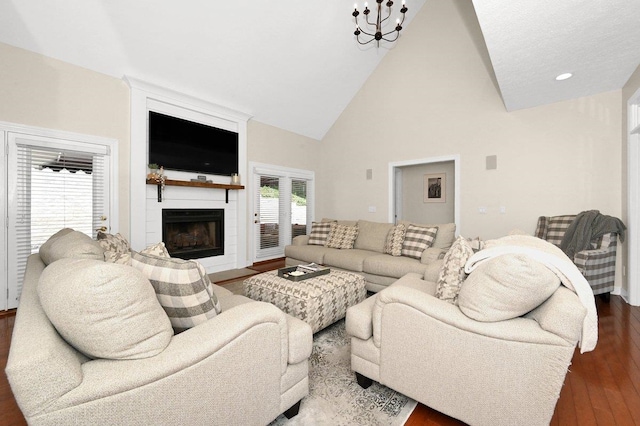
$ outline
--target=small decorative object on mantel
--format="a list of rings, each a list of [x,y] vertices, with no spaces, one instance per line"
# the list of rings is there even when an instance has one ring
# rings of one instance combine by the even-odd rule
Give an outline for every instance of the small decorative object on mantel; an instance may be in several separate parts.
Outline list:
[[[163,169],[156,164],[152,163],[148,165],[149,171],[148,176],[147,174],[147,179],[151,180],[155,180],[159,182],[163,179]]]
[[[238,173],[232,173],[231,176],[231,184],[234,185],[239,185],[241,184],[240,177]]]
[[[197,182],[208,183],[212,183],[212,180],[208,180],[206,179],[206,175],[198,175],[196,179],[191,179],[191,182]]]
[[[156,163],[152,163],[148,165],[149,170],[149,174],[147,176],[147,181],[153,181],[158,184],[158,202],[162,202],[162,191],[164,190],[166,177],[164,175],[164,170],[162,166],[159,167]]]

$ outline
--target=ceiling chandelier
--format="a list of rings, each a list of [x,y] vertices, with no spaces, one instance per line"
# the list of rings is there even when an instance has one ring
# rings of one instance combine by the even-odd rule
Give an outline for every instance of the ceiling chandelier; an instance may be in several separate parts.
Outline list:
[[[354,5],[354,11],[351,13],[355,20],[356,26],[354,33],[359,44],[365,45],[375,40],[378,48],[381,40],[389,42],[393,42],[397,40],[405,18],[405,14],[408,9],[405,4],[405,0],[402,0],[402,7],[400,10],[402,17],[397,19],[395,28],[387,33],[382,33],[382,25],[391,17],[391,8],[394,3],[392,0],[385,2],[388,9],[387,16],[382,19],[382,4],[383,0],[376,0],[377,6],[377,17],[375,22],[369,22],[369,16],[371,11],[368,7],[368,3],[364,3],[364,10],[361,14],[365,15],[366,24],[371,27],[370,31],[375,27],[376,32],[368,32],[358,24],[358,16],[360,15],[357,4]],[[394,38],[387,38],[391,33],[396,33]],[[361,40],[361,33],[364,34],[362,37],[365,41]]]

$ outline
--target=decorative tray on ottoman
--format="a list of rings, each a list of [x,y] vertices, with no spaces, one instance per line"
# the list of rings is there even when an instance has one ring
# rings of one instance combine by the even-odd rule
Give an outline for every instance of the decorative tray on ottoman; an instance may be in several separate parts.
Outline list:
[[[306,265],[301,265],[289,267],[278,269],[278,276],[292,281],[299,281],[323,275],[330,273],[330,268],[324,267],[313,263]]]

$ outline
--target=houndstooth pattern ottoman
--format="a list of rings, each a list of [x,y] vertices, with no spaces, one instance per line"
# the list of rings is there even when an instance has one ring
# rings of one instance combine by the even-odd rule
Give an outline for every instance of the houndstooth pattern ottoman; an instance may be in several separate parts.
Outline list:
[[[243,284],[245,295],[254,300],[272,303],[283,311],[304,321],[310,325],[314,333],[345,317],[348,308],[366,299],[365,280],[363,276],[343,271],[332,271],[328,274],[295,282],[277,276],[277,271],[271,271],[254,276],[245,280]]]

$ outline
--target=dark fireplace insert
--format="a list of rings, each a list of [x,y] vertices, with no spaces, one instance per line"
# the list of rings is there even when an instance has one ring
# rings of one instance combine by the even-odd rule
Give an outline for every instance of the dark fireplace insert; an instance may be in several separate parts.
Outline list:
[[[224,209],[162,209],[162,237],[170,256],[185,259],[192,259],[224,255]]]

